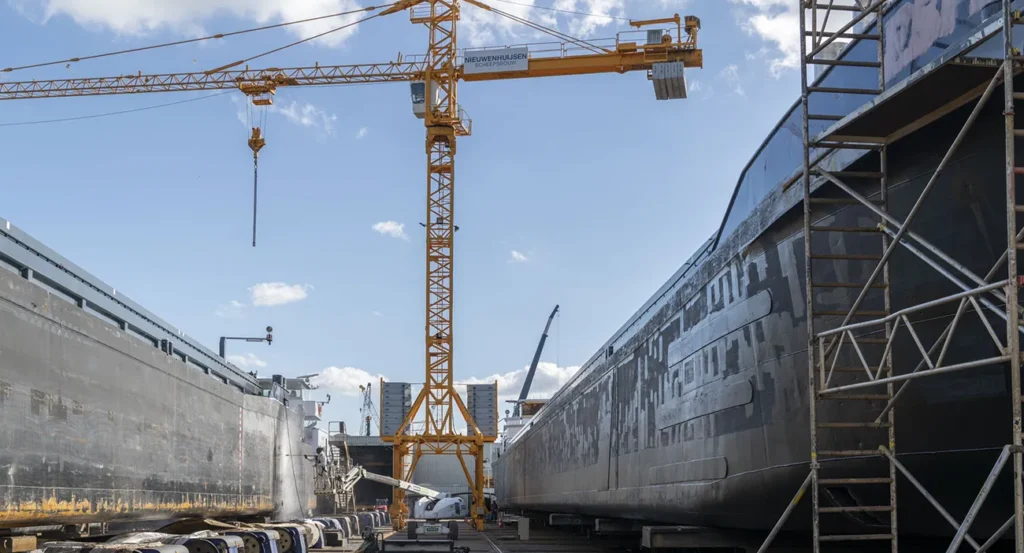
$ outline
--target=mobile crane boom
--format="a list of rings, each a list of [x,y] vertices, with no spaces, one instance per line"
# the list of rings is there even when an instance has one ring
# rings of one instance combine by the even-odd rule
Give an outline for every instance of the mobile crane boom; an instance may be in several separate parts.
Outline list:
[[[425,497],[432,500],[443,499],[449,497],[448,493],[441,492],[399,479],[378,474],[371,472],[360,466],[356,466],[347,472],[342,479],[342,492],[351,492],[356,483],[362,479],[373,481],[400,489],[413,494]]]
[[[537,347],[520,393],[518,400],[515,405],[514,410],[514,416],[520,416],[521,408],[522,403],[527,399],[532,383],[548,334],[551,324],[559,309],[557,304],[546,321],[545,327]]]

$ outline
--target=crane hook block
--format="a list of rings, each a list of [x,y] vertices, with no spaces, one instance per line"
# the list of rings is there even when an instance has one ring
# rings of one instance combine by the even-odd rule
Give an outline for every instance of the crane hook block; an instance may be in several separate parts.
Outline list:
[[[252,134],[247,143],[254,153],[254,157],[258,155],[259,151],[265,146],[266,141],[262,137],[261,129],[258,127],[252,127]]]

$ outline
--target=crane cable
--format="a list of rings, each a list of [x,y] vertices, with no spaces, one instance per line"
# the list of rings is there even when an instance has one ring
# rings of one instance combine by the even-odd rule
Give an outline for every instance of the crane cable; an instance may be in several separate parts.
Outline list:
[[[225,33],[219,33],[208,36],[165,43],[134,48],[92,55],[32,64],[21,66],[3,68],[0,72],[7,72],[65,64],[107,57],[199,42],[214,39],[218,39],[255,32],[349,15],[367,11],[374,11],[378,9],[392,6],[394,4],[382,4],[343,12],[258,27]]]
[[[258,186],[258,156],[254,154],[253,158],[254,162],[253,191],[253,213],[252,236],[252,247],[256,247],[257,216]]]
[[[0,72],[9,72],[78,62],[95,59],[205,41],[230,37],[249,33],[278,28],[365,12],[393,6],[395,4],[382,4],[353,10],[252,28],[171,42],[104,53],[13,67],[3,68]],[[535,6],[510,0],[495,0],[504,3],[561,13],[589,17],[597,17],[628,22],[628,18],[561,9],[552,7]],[[519,22],[546,32],[551,30],[523,19]],[[492,8],[494,12],[516,20],[521,19]],[[566,34],[564,38],[576,40]]]
[[[248,139],[248,144],[253,153],[254,166],[253,179],[253,209],[252,232],[252,246],[256,247],[257,217],[258,187],[258,155],[261,149],[265,146],[266,142],[264,137],[267,126],[267,104],[263,104],[261,109],[258,114],[253,114],[253,106],[251,102],[247,102],[246,114],[248,123],[251,128],[251,135]]]
[[[562,32],[531,21],[488,5],[476,0],[465,0],[470,4],[485,10],[507,18],[511,20],[527,26],[541,32],[569,42],[598,54],[605,54],[612,53],[612,51],[571,36]]]
[[[234,93],[233,89],[198,97],[166,103],[153,105],[137,108],[88,115],[67,117],[52,119],[0,123],[0,127],[11,127],[66,122],[91,119],[140,112],[194,102],[228,94]]]
[[[346,24],[300,40],[275,48],[256,55],[221,66],[214,69],[205,71],[206,74],[210,74],[220,72],[249,62],[280,51],[320,38],[324,36],[359,24],[381,16],[383,14],[378,13]]]
[[[534,29],[569,42],[598,54],[607,54],[612,53],[612,50],[599,46],[556,30],[506,12],[498,11],[499,14]]]
[[[254,166],[253,189],[253,208],[252,247],[256,246],[258,191],[258,153],[265,146],[266,142],[264,138],[267,120],[266,114],[268,105],[270,105],[270,95],[274,93],[272,87],[269,91],[265,90],[257,94],[266,99],[266,103],[259,104],[263,107],[260,116],[260,122],[258,126],[252,125],[253,121],[251,106],[255,98],[250,98],[247,104],[247,117],[251,130],[251,135],[248,140],[248,144],[253,152]],[[334,28],[324,32],[269,50],[248,58],[230,63],[215,69],[206,71],[207,74],[219,72],[286,49],[362,23],[378,17],[383,14],[378,13]]]
[[[534,9],[543,10],[565,14],[589,17],[595,17],[629,22],[631,19],[624,17],[616,16],[563,9],[552,7],[539,6],[511,0],[494,0],[496,1],[508,4],[526,7]]]

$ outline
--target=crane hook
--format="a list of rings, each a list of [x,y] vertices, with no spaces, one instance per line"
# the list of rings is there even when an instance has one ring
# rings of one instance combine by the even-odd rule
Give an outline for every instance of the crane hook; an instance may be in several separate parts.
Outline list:
[[[253,197],[253,218],[252,241],[252,246],[256,247],[257,204],[258,194],[258,153],[264,147],[266,142],[259,127],[253,127],[251,136],[248,140],[248,144],[253,152],[254,166]]]

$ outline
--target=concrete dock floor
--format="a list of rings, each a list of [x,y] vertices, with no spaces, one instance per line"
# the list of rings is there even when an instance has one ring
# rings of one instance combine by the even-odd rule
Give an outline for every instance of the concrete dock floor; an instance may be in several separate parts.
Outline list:
[[[456,545],[469,547],[472,553],[482,552],[493,553],[621,553],[640,550],[639,534],[625,538],[615,538],[604,536],[589,538],[584,535],[554,529],[530,527],[530,541],[518,541],[515,526],[498,528],[496,524],[488,524],[482,533],[476,532],[467,527],[460,529],[460,539]]]
[[[638,536],[617,539],[605,536],[589,539],[584,535],[544,528],[530,528],[530,541],[523,542],[518,540],[515,527],[507,527],[500,528],[495,524],[487,524],[483,532],[478,532],[470,528],[468,524],[462,523],[460,527],[460,538],[456,543],[456,547],[468,547],[471,553],[622,553],[640,550]],[[362,544],[361,540],[353,540],[345,547],[331,547],[318,550],[324,553],[353,553]],[[384,533],[385,539],[405,539],[405,532],[394,533],[389,531]]]

